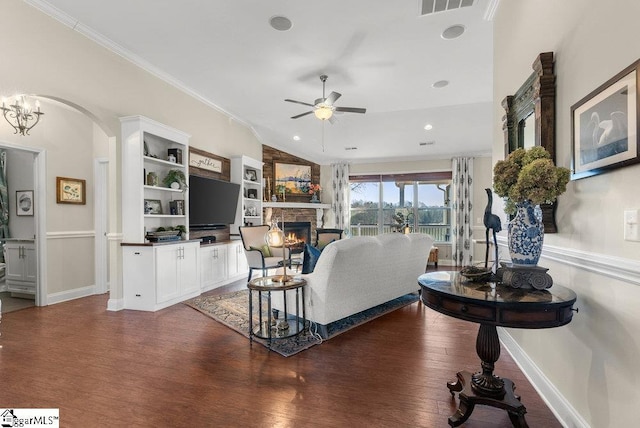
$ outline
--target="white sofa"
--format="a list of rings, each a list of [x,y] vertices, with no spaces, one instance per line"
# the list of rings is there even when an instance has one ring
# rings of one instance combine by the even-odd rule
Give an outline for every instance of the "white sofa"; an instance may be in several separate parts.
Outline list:
[[[355,237],[333,242],[325,247],[312,273],[300,275],[308,282],[305,291],[305,301],[306,319],[317,323],[322,335],[328,324],[394,299],[403,295],[420,290],[417,279],[425,270],[430,250],[434,241],[431,236],[424,234],[409,234],[393,233],[370,237]],[[272,293],[272,304],[274,309],[283,310],[283,293]],[[294,307],[294,293],[287,293],[288,308]]]

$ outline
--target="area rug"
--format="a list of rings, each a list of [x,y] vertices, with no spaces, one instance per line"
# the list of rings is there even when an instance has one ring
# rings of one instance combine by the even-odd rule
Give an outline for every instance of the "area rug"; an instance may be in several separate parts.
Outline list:
[[[248,338],[249,334],[248,301],[248,289],[219,295],[201,296],[182,302]],[[332,323],[327,326],[328,338],[323,339],[327,340],[371,320],[417,301],[419,297],[417,293],[411,293],[377,306]],[[254,337],[254,342],[259,343],[286,357],[294,355],[313,346],[321,343],[324,340],[308,332],[289,338],[272,340],[270,345],[268,340]],[[255,313],[254,315],[254,325],[258,324]]]

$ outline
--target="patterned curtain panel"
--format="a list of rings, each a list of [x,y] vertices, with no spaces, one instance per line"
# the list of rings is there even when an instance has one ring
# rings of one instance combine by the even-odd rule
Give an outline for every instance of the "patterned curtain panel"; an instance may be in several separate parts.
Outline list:
[[[464,266],[471,265],[473,260],[472,229],[473,214],[472,210],[473,192],[473,158],[458,157],[452,159],[452,180],[453,186],[452,209],[452,254],[453,260],[456,266]]]
[[[349,193],[349,165],[346,163],[331,164],[332,172],[332,183],[333,195],[332,208],[334,215],[335,227],[344,230],[348,236],[349,230],[349,210],[350,206]]]
[[[0,150],[0,238],[9,238],[9,229],[8,225],[9,221],[9,206],[7,182],[6,159],[7,157],[6,150]],[[4,262],[3,244],[0,244],[0,262]]]

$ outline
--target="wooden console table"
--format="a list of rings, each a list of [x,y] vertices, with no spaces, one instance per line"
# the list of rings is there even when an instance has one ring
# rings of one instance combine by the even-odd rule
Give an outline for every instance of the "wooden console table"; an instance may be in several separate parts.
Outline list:
[[[514,426],[519,427],[528,427],[525,418],[526,408],[514,392],[515,386],[511,380],[493,375],[494,365],[500,354],[500,346],[496,326],[534,329],[558,327],[570,323],[573,314],[572,307],[576,300],[576,294],[570,289],[557,285],[545,290],[523,290],[488,282],[469,282],[457,272],[434,272],[421,275],[418,279],[421,289],[421,300],[429,308],[456,318],[480,324],[476,344],[476,351],[481,360],[481,371],[473,374],[466,371],[458,372],[456,380],[447,384],[452,395],[458,392],[460,402],[456,413],[448,418],[449,425],[455,427],[465,422],[470,416],[476,404],[488,405],[506,410]]]

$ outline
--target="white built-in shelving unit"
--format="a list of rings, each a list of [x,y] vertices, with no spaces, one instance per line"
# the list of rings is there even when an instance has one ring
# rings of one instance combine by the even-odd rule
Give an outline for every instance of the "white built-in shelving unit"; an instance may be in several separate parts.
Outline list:
[[[263,216],[262,208],[263,198],[263,191],[262,162],[246,156],[231,157],[231,181],[240,184],[241,190],[237,208],[235,222],[231,226],[230,234],[235,235],[239,234],[239,227],[248,224],[257,225],[261,225]]]

